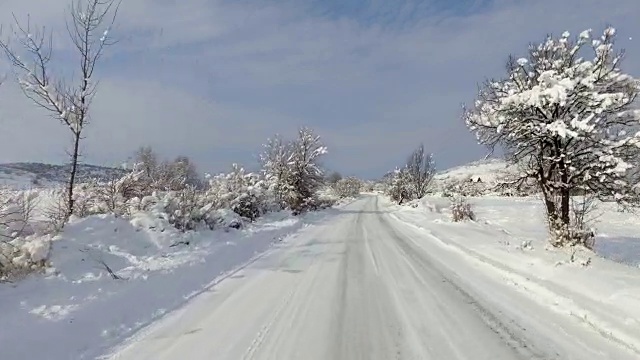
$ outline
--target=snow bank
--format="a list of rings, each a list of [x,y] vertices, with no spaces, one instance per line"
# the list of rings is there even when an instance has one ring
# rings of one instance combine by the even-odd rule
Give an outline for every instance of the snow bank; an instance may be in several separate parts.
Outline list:
[[[447,199],[434,197],[422,199],[416,208],[394,206],[393,218],[410,225],[422,234],[421,240],[440,247],[458,255],[478,271],[483,271],[517,289],[531,298],[556,310],[561,314],[573,317],[603,334],[636,351],[640,350],[640,245],[640,219],[634,215],[617,212],[614,204],[600,204],[600,216],[595,224],[597,230],[596,253],[583,249],[554,249],[547,246],[547,232],[540,200],[532,198],[512,198],[486,197],[469,199],[478,218],[477,222],[451,223]]]
[[[34,276],[14,284],[0,284],[0,311],[2,315],[0,341],[3,358],[12,359],[40,358],[45,359],[92,359],[164,314],[184,304],[188,299],[209,288],[212,282],[268,250],[271,246],[298,229],[324,220],[334,210],[329,210],[293,217],[287,212],[270,213],[242,230],[227,228],[214,231],[180,232],[165,221],[141,212],[128,219],[111,215],[96,215],[81,219],[74,219],[51,243],[51,267],[44,276]],[[32,244],[24,246],[32,256],[40,256],[44,250]]]

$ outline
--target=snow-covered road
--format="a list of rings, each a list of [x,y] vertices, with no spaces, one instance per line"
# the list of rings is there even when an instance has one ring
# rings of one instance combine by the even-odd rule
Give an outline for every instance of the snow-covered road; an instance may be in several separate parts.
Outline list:
[[[377,196],[367,196],[346,207],[332,222],[302,230],[298,236],[280,245],[178,310],[134,337],[108,358],[125,360],[274,359],[388,360],[395,359],[472,359],[476,360],[521,359],[637,359],[640,355],[571,317],[564,317],[532,300],[453,251],[430,243],[429,237],[389,215]]]

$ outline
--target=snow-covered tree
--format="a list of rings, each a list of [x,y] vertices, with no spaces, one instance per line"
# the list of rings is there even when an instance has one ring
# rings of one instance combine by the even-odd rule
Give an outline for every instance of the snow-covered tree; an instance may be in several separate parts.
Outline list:
[[[289,144],[285,144],[280,136],[276,136],[268,140],[264,147],[264,151],[260,155],[260,159],[262,167],[262,172],[269,191],[272,193],[275,200],[279,207],[284,208],[287,206],[285,200],[293,190],[290,179],[291,175],[289,168],[289,163],[291,156],[291,148]]]
[[[414,189],[412,185],[411,176],[405,167],[401,169],[396,169],[392,172],[385,176],[387,183],[386,192],[389,197],[394,201],[401,205],[404,201],[411,200],[411,196],[413,189]]]
[[[640,88],[638,82],[620,69],[623,53],[614,51],[615,30],[609,26],[601,36],[594,37],[590,29],[573,38],[566,31],[558,39],[550,36],[542,43],[530,46],[528,56],[519,59],[511,58],[508,63],[506,78],[487,82],[480,91],[474,107],[465,110],[464,118],[469,128],[476,133],[480,142],[487,145],[503,147],[510,162],[520,165],[522,172],[514,185],[524,184],[527,180],[535,181],[543,195],[552,235],[552,243],[557,246],[569,244],[584,243],[584,229],[576,229],[572,226],[571,211],[572,195],[578,193],[592,194],[603,200],[612,199],[627,206],[637,201],[629,178],[634,177],[640,157],[639,147],[640,141],[640,112],[632,107]]]
[[[327,152],[326,148],[321,142],[319,137],[310,129],[304,127],[299,130],[297,139],[288,143],[284,143],[281,137],[276,135],[264,145],[265,149],[261,155],[262,171],[269,189],[274,195],[277,200],[283,206],[297,211],[302,210],[307,206],[317,190],[324,183],[324,172],[319,164],[319,158]]]
[[[80,143],[83,131],[90,119],[90,105],[96,93],[97,83],[94,79],[95,69],[106,48],[114,43],[111,39],[109,30],[115,19],[119,4],[112,0],[80,0],[71,4],[70,11],[70,19],[67,23],[68,33],[77,57],[79,67],[75,84],[64,80],[61,74],[53,75],[50,64],[52,57],[52,36],[45,33],[43,29],[33,29],[28,21],[25,27],[17,21],[12,29],[12,35],[22,49],[24,54],[11,47],[9,41],[0,40],[0,48],[3,50],[16,71],[18,81],[25,95],[36,104],[51,114],[70,129],[73,140],[72,150],[70,151],[71,165],[67,190],[67,216],[74,212],[74,198],[73,193],[80,153]]]
[[[170,170],[172,173],[174,179],[178,179],[183,184],[187,186],[193,186],[197,188],[201,186],[202,182],[199,174],[195,165],[188,156],[178,156],[169,166]]]
[[[290,173],[290,184],[293,190],[292,197],[288,200],[292,209],[298,210],[304,207],[307,202],[314,196],[317,189],[323,184],[324,178],[324,172],[319,163],[320,157],[327,153],[327,149],[322,143],[319,136],[314,133],[311,129],[304,127],[298,130],[298,138],[291,145],[291,153],[288,162],[288,166]]]
[[[146,176],[151,179],[155,178],[157,174],[156,173],[158,169],[158,156],[151,146],[143,146],[138,149],[135,154],[134,160],[137,165],[139,170],[143,171]]]
[[[409,157],[407,161],[406,168],[409,178],[411,190],[411,194],[413,198],[418,199],[423,197],[426,195],[429,186],[435,174],[435,163],[432,154],[425,153],[424,145],[422,143]]]

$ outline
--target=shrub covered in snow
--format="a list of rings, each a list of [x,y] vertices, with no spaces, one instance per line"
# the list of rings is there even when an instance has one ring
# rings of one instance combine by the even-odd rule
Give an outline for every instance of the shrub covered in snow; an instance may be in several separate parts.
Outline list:
[[[299,213],[317,208],[318,202],[317,193],[324,183],[324,172],[319,163],[320,158],[327,153],[327,149],[322,143],[319,137],[310,129],[304,127],[299,130],[297,139],[285,144],[279,136],[270,139],[265,146],[265,150],[261,155],[262,169],[267,189],[272,193],[281,208],[291,210],[295,213]]]
[[[38,228],[33,224],[33,214],[36,204],[38,192],[28,191],[11,191],[3,188],[0,192],[0,281],[4,281],[21,276],[42,268],[45,264],[49,254],[49,238],[38,232]]]
[[[471,206],[464,197],[456,197],[452,199],[450,209],[453,222],[458,222],[468,220],[475,221],[475,214]]]
[[[435,174],[435,163],[432,154],[427,154],[422,143],[408,158],[404,166],[395,169],[394,171],[387,174],[384,179],[385,185],[385,192],[391,199],[399,204],[424,197],[428,192],[430,186]]]
[[[275,206],[276,201],[268,190],[267,185],[258,174],[245,172],[243,168],[236,164],[233,164],[231,173],[225,174],[221,174],[213,177],[208,176],[209,182],[209,186],[206,192],[205,196],[216,208],[227,208],[232,210],[239,215],[252,221],[259,217]]]
[[[339,197],[343,198],[352,197],[356,197],[359,195],[363,185],[362,181],[354,177],[348,177],[338,180],[333,187],[335,192]]]
[[[403,202],[412,200],[412,188],[410,179],[408,171],[405,169],[397,169],[392,172],[386,176],[387,182],[385,193],[394,201],[401,205]]]

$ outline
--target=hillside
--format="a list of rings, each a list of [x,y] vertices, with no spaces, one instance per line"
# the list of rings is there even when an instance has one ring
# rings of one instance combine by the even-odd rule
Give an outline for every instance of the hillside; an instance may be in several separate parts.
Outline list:
[[[476,161],[460,166],[455,167],[438,172],[434,178],[434,180],[438,181],[454,180],[469,181],[473,180],[476,181],[480,178],[482,182],[490,182],[492,183],[505,178],[512,173],[511,167],[509,167],[505,161],[501,159],[488,159]]]
[[[470,196],[491,193],[496,190],[496,185],[512,177],[516,172],[514,168],[501,159],[488,159],[477,161],[464,165],[444,170],[437,173],[434,178],[433,183],[433,191],[441,193],[454,192]]]
[[[53,186],[66,183],[69,171],[69,165],[57,165],[41,163],[9,163],[7,164],[0,164],[0,186],[6,186],[18,189]],[[122,169],[86,164],[81,164],[77,175],[79,182],[95,179],[104,180],[123,175],[126,171]]]

